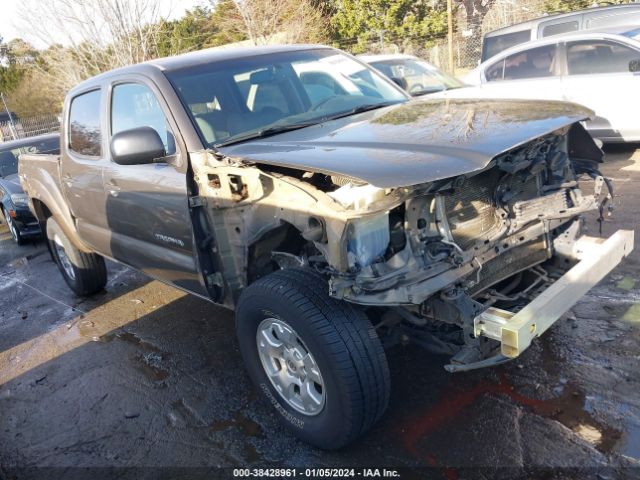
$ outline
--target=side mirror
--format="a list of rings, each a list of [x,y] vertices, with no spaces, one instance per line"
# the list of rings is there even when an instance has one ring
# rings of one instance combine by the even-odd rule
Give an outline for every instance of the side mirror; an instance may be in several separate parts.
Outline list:
[[[632,72],[637,73],[635,72],[640,72],[640,59],[634,59],[629,62],[629,71]]]
[[[157,131],[150,127],[141,127],[123,131],[116,134],[112,137],[110,145],[111,157],[114,162],[121,165],[133,165],[154,163],[155,160],[166,156],[165,147]]]

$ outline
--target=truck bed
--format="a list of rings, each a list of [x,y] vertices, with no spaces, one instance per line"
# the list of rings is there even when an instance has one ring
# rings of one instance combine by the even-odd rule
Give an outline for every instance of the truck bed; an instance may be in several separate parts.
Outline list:
[[[32,197],[31,192],[36,193],[37,189],[32,188],[36,182],[41,182],[46,185],[54,181],[57,189],[60,187],[60,172],[59,168],[60,162],[60,155],[52,154],[21,154],[19,157],[18,168],[21,184],[23,188],[30,198]]]

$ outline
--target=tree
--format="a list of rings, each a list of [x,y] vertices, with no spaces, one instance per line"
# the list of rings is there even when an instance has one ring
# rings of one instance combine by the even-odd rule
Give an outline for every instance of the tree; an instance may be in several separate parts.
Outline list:
[[[481,30],[484,17],[495,2],[495,0],[460,0],[460,4],[464,9],[466,18],[467,28],[473,32],[471,37],[478,35]]]
[[[248,38],[242,21],[236,6],[233,0],[221,0],[216,3],[211,15],[211,23],[217,26],[216,32],[208,39],[205,46],[212,47],[245,40]]]
[[[364,51],[370,43],[382,39],[397,43],[412,41],[416,43],[424,43],[433,38],[445,35],[447,30],[446,2],[442,0],[431,1],[427,0],[343,0],[336,3],[335,12],[331,19],[333,40],[340,46],[358,52]]]
[[[37,53],[35,49],[25,41],[18,39],[14,39],[7,43],[3,43],[1,36],[0,38],[0,92],[7,94],[11,92],[18,87],[25,76],[26,70],[36,61]]]
[[[7,94],[7,101],[10,109],[15,112],[21,117],[26,117],[43,114],[59,114],[62,108],[64,96],[56,86],[50,82],[50,77],[46,75],[40,70],[33,68],[29,68],[21,78],[19,83]]]
[[[216,33],[218,29],[212,21],[212,13],[210,7],[199,6],[191,10],[187,11],[183,17],[179,19],[171,21],[162,20],[158,37],[158,54],[161,57],[203,49],[209,42],[211,37]]]
[[[40,67],[43,74],[49,75],[62,91],[66,91],[79,82],[98,73],[118,67],[148,60],[158,56],[158,36],[162,25],[156,0],[51,0],[44,2],[25,0],[20,11],[20,19],[24,31],[28,32],[50,47]],[[50,32],[57,32],[68,46],[62,47],[56,43]]]
[[[282,43],[316,42],[324,40],[326,33],[326,22],[320,10],[315,7],[311,0],[231,0],[236,9],[227,9],[227,18],[223,19],[223,26],[242,25],[244,34],[254,45],[273,43],[275,39]]]
[[[482,28],[483,20],[490,9],[497,0],[460,0],[460,5],[464,10],[466,22],[466,28],[470,34],[467,37],[467,44],[470,45],[470,53],[475,57],[480,58]]]

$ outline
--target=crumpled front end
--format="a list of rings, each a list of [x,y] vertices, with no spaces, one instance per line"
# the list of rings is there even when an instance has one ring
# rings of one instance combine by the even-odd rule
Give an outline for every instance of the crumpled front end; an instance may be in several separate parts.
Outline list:
[[[598,275],[583,279],[574,277],[583,255],[576,252],[575,246],[591,243],[582,236],[582,213],[599,210],[601,219],[611,198],[611,183],[597,171],[603,154],[579,124],[574,124],[497,156],[484,171],[415,187],[403,202],[390,211],[368,218],[365,225],[348,227],[343,243],[347,248],[348,270],[333,273],[330,290],[335,297],[371,307],[391,306],[398,315],[385,317],[386,328],[409,323],[423,340],[438,341],[432,335],[435,326],[457,342],[458,349],[449,349],[448,353],[456,352],[448,369],[454,371],[484,366],[518,356],[536,335],[540,334],[629,253],[633,245],[632,233],[618,234],[618,241],[590,250],[595,259],[609,253],[610,259],[597,262]],[[554,288],[563,300],[543,312],[547,321],[533,327],[516,312],[524,308],[533,319],[539,301],[527,310],[526,304],[534,301],[548,288]],[[527,326],[508,330],[515,321]],[[504,338],[497,325],[504,322]],[[514,329],[520,337],[513,346]],[[622,252],[611,256],[612,246]],[[571,281],[563,275],[571,271]],[[572,288],[577,281],[583,288]]]
[[[364,170],[368,163],[361,158],[341,169],[313,170],[304,156],[318,150],[277,142],[278,149],[304,158],[297,163],[262,162],[264,145],[244,145],[244,150],[256,149],[256,163],[244,156],[234,157],[220,151],[190,154],[199,196],[192,198],[202,231],[198,244],[201,261],[208,256],[219,263],[201,262],[208,288],[232,307],[245,285],[280,268],[309,267],[327,277],[332,297],[363,306],[385,342],[414,341],[453,358],[447,369],[454,371],[490,365],[518,356],[536,335],[544,331],[589,289],[598,276],[585,278],[581,289],[569,288],[564,276],[583,261],[575,246],[588,244],[582,232],[584,213],[597,212],[602,221],[612,196],[612,183],[598,172],[603,153],[577,120],[568,119],[558,127],[533,136],[522,134],[522,124],[511,148],[500,146],[492,156],[484,156],[469,169],[443,178],[440,171],[441,161],[433,163],[434,172],[429,181],[420,180],[414,185],[381,181],[379,186],[349,174],[358,165]],[[535,327],[519,313],[555,283],[565,301],[556,304]],[[375,150],[379,162],[385,153],[393,163],[408,155],[425,178],[425,159],[418,160],[413,145],[395,145]],[[613,248],[620,248],[624,253],[595,265],[604,276],[633,248],[628,234],[620,234]],[[441,151],[475,158],[478,152],[461,137]],[[594,256],[610,251],[611,245],[593,249]],[[339,154],[326,145],[325,158]]]

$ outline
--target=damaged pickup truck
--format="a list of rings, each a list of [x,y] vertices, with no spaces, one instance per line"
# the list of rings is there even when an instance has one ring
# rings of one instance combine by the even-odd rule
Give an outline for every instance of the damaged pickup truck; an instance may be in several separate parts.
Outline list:
[[[477,100],[413,100],[376,71],[337,49],[313,46],[290,46],[243,50],[204,51],[115,70],[81,83],[66,96],[60,156],[22,155],[19,172],[32,209],[46,231],[52,255],[68,285],[80,296],[98,292],[106,285],[105,257],[119,261],[162,281],[236,310],[238,342],[247,368],[261,396],[274,406],[283,422],[302,439],[323,448],[339,448],[354,440],[380,418],[388,404],[390,381],[384,346],[409,340],[451,357],[445,368],[453,372],[495,365],[518,356],[633,250],[633,231],[618,231],[607,239],[583,235],[583,213],[598,210],[602,221],[613,185],[597,171],[604,155],[580,124],[591,112],[569,103]]]

